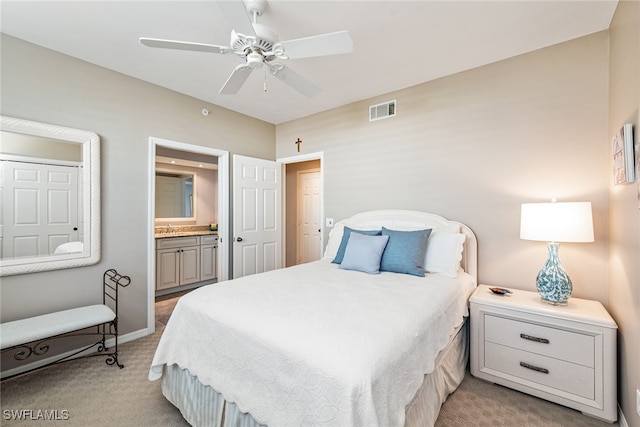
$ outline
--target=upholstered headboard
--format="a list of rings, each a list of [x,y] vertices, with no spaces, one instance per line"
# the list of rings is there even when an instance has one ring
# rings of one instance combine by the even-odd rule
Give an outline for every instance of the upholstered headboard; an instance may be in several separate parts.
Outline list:
[[[464,247],[462,255],[461,265],[465,272],[477,279],[478,268],[477,263],[477,240],[475,235],[469,227],[459,222],[448,220],[441,216],[424,212],[404,210],[380,210],[360,213],[336,223],[330,233],[329,240],[325,253],[325,257],[333,257],[337,251],[342,235],[344,226],[360,229],[379,229],[383,227],[396,230],[411,230],[429,228],[433,230],[449,231],[453,233],[461,233],[465,235]]]

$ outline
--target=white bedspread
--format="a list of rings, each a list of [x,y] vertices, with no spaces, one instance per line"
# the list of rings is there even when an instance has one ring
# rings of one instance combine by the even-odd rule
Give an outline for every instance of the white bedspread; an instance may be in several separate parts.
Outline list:
[[[250,412],[259,423],[275,427],[296,426],[403,426],[406,407],[421,384],[425,373],[433,371],[435,356],[448,344],[449,336],[467,314],[467,300],[476,285],[472,277],[462,272],[457,279],[428,274],[426,278],[394,273],[374,275],[344,270],[324,259],[319,261],[203,287],[188,294],[180,299],[162,336],[149,373],[150,380],[161,378],[163,365],[177,364],[236,404],[244,412]]]

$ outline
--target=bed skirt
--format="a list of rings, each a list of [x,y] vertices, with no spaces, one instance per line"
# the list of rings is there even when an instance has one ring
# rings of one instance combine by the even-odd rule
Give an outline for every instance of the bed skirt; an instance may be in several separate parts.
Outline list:
[[[171,403],[178,408],[187,422],[195,427],[265,427],[255,421],[250,414],[241,412],[234,403],[226,402],[222,395],[210,387],[202,384],[186,370],[176,365],[164,366],[162,381],[162,392]],[[450,394],[455,391],[464,378],[469,355],[468,320],[465,320],[464,324],[455,331],[448,346],[438,354],[434,371],[425,377],[422,385],[406,409],[405,427],[418,427],[433,426],[439,414],[441,406]]]

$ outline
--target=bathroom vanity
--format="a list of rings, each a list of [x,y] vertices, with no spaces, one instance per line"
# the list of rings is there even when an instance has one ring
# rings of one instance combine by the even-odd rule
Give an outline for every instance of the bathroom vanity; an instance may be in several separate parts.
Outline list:
[[[202,285],[216,282],[218,277],[217,266],[217,257],[218,237],[217,232],[207,231],[188,231],[172,230],[174,231],[156,233],[156,292],[157,296],[197,287]]]

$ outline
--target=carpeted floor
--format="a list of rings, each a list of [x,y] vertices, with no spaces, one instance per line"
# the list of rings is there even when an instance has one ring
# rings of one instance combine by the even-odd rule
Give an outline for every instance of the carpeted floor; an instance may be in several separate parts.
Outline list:
[[[572,409],[500,386],[480,380],[472,376],[468,372],[459,388],[447,399],[443,405],[435,427],[466,427],[470,426],[485,427],[592,427],[618,426],[618,423],[612,424],[592,418]]]
[[[2,383],[0,390],[2,417],[0,421],[1,426],[56,426],[109,427],[132,426],[150,427],[188,426],[177,409],[162,396],[159,382],[147,381],[147,374],[154,352],[175,300],[165,299],[163,304],[167,310],[159,314],[158,323],[159,327],[155,334],[120,346],[120,361],[125,365],[124,369],[106,365],[101,357],[78,360],[7,381]],[[479,380],[467,374],[462,384],[443,406],[435,427],[503,426],[508,427],[604,427],[613,425],[589,417],[571,409],[502,387]]]

